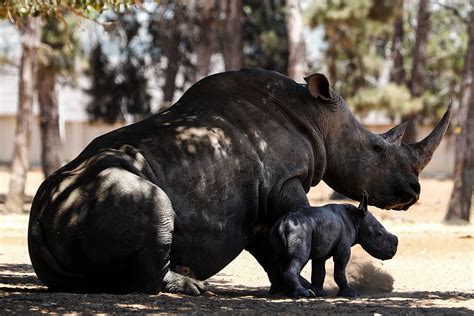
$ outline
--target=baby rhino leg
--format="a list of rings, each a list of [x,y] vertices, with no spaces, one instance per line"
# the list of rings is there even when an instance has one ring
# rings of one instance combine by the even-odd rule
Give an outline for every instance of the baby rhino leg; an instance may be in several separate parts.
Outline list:
[[[283,276],[286,284],[289,290],[289,295],[297,297],[299,296],[306,297],[314,297],[315,295],[312,290],[305,287],[301,284],[300,279],[300,274],[303,267],[308,262],[310,250],[310,246],[308,242],[303,238],[296,238],[296,236],[291,236],[287,236],[287,246],[288,264],[285,270]]]
[[[340,254],[334,256],[334,279],[339,288],[338,296],[349,297],[358,297],[359,295],[358,291],[350,287],[347,281],[346,274],[346,270],[347,264],[350,258],[351,253],[350,248],[342,250]]]
[[[311,290],[314,292],[315,296],[320,297],[326,296],[326,292],[323,287],[326,272],[325,268],[325,264],[326,260],[324,259],[313,259],[312,261]]]
[[[314,297],[315,295],[311,289],[308,289],[302,286],[300,282],[299,276],[303,267],[306,262],[298,258],[290,258],[288,266],[284,273],[284,279],[287,286],[289,290],[289,295],[295,297]]]

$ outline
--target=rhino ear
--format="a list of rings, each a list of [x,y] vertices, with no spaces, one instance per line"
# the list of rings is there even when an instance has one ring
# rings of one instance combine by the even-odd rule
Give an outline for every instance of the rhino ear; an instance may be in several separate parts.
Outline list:
[[[329,81],[328,80],[323,74],[316,73],[304,78],[307,83],[310,94],[315,98],[316,98],[320,97],[324,99],[328,99],[332,98]]]
[[[368,202],[368,195],[366,191],[364,191],[362,197],[362,199],[359,205],[359,209],[363,215],[364,217],[367,214],[368,210],[367,206]]]

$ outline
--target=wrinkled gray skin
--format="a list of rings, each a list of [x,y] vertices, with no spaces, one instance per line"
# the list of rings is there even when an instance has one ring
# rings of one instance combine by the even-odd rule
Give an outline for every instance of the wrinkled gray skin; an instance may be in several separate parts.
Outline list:
[[[337,191],[357,199],[365,189],[371,196],[369,203],[385,208],[406,209],[418,199],[420,188],[417,177],[441,139],[449,120],[449,112],[428,138],[422,142],[408,146],[398,144],[405,126],[398,126],[385,134],[377,135],[366,130],[354,119],[343,99],[330,89],[328,81],[323,75],[315,74],[306,79],[308,84],[299,84],[279,73],[256,69],[222,73],[205,78],[194,85],[169,109],[144,120],[100,136],[90,143],[79,156],[47,178],[39,188],[32,204],[28,233],[29,253],[35,272],[48,287],[55,290],[79,292],[148,292],[169,291],[197,295],[205,291],[205,284],[190,277],[204,280],[217,273],[246,248],[265,269],[272,284],[272,292],[284,288],[277,262],[268,245],[267,232],[277,219],[288,212],[309,205],[306,192],[323,179]],[[189,273],[187,277],[175,272],[178,266]]]
[[[272,248],[282,265],[283,278],[287,288],[287,294],[291,296],[302,296],[306,297],[326,295],[323,285],[325,277],[325,261],[333,256],[334,264],[334,279],[339,288],[338,296],[351,297],[356,297],[360,294],[349,286],[345,272],[351,253],[351,247],[356,244],[360,244],[371,256],[383,260],[391,259],[397,251],[398,240],[396,236],[388,232],[382,225],[367,209],[365,195],[359,207],[348,204],[329,204],[322,207],[306,207],[294,212],[288,213],[278,220],[269,233],[269,237]],[[307,288],[301,284],[299,277],[302,269],[310,259],[312,260],[312,267],[311,288]]]

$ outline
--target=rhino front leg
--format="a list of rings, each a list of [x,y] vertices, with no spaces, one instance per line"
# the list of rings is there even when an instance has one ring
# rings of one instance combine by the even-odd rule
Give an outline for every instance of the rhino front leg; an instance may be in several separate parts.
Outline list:
[[[280,190],[276,192],[270,204],[269,214],[267,219],[270,226],[267,227],[256,235],[251,243],[247,246],[246,250],[250,252],[264,269],[267,274],[271,284],[270,291],[271,294],[285,294],[290,291],[284,279],[284,268],[274,252],[268,237],[268,229],[283,215],[287,213],[310,205],[300,181],[296,178],[292,178],[283,184]],[[300,284],[305,288],[309,288],[312,284],[299,275]]]
[[[249,245],[246,249],[248,251],[253,255],[258,262],[263,268],[267,274],[271,284],[270,293],[273,294],[284,294],[286,288],[285,283],[283,277],[283,270],[282,266],[278,260],[277,256],[273,253],[270,242],[267,235],[267,231],[266,231],[259,234]]]
[[[357,297],[360,295],[358,291],[350,287],[347,280],[346,275],[346,267],[350,258],[351,253],[350,249],[345,249],[339,254],[334,257],[334,279],[339,288],[339,292],[338,292],[337,296],[348,297]]]
[[[326,296],[326,292],[323,287],[324,282],[326,273],[325,266],[326,259],[313,259],[312,262],[311,288],[312,289],[316,296],[321,297]]]

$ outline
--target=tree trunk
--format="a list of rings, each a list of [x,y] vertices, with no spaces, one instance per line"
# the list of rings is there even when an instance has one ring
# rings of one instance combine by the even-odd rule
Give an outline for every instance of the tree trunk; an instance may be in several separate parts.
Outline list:
[[[328,70],[329,80],[332,86],[334,87],[336,83],[338,74],[337,67],[337,61],[336,63],[337,55],[337,51],[335,47],[335,44],[331,42],[331,40],[330,39],[326,55],[327,56],[329,65],[328,66]]]
[[[399,85],[406,85],[406,76],[404,68],[403,45],[404,36],[403,21],[403,14],[401,13],[396,19],[394,23],[394,34],[392,42],[393,71],[392,76],[392,81]],[[403,1],[401,5],[403,6]]]
[[[13,155],[10,170],[11,179],[10,179],[8,195],[5,204],[6,209],[11,212],[21,212],[23,209],[24,193],[27,173],[30,165],[29,158],[29,150],[31,134],[31,128],[33,117],[32,110],[36,79],[35,73],[36,69],[36,51],[41,39],[41,18],[27,17],[21,30],[23,33],[21,39],[22,52],[20,62],[19,72],[17,124],[15,133]]]
[[[166,48],[165,52],[167,59],[167,66],[165,72],[165,83],[163,87],[163,108],[169,107],[173,100],[174,94],[176,87],[176,78],[179,68],[179,55],[180,33],[178,29],[178,22],[176,16],[169,24],[169,31],[168,38],[166,40]]]
[[[223,56],[226,71],[235,70],[240,70],[243,65],[243,34],[242,27],[243,5],[242,0],[221,0],[221,9],[225,16],[223,30]]]
[[[417,97],[422,96],[423,83],[425,74],[426,60],[427,38],[429,27],[429,20],[430,14],[428,10],[429,0],[420,0],[418,15],[417,20],[417,24],[415,42],[413,52],[413,62],[411,74],[411,82],[410,89],[412,96]]]
[[[218,19],[219,9],[218,2],[209,0],[202,3],[201,14],[201,20],[199,23],[199,34],[198,39],[195,44],[195,48],[197,60],[196,66],[196,82],[209,74],[211,65],[211,58],[215,48]]]
[[[214,43],[215,41],[213,36],[214,32],[202,32],[206,34],[200,35],[200,40],[195,47],[197,60],[196,67],[196,81],[200,80],[208,75],[210,71],[211,61],[212,54],[214,50]]]
[[[426,66],[426,58],[427,38],[429,27],[429,20],[430,14],[428,10],[429,0],[420,0],[417,21],[417,25],[415,38],[415,42],[412,55],[413,55],[413,63],[411,73],[410,90],[412,97],[421,97],[423,90],[423,84],[425,73],[424,69]],[[417,130],[416,131],[417,117],[416,113],[411,113],[404,118],[409,118],[407,129],[411,128],[413,132],[409,133],[406,132],[402,140],[403,143],[412,143],[416,142]]]
[[[306,66],[306,48],[303,33],[303,23],[301,15],[300,0],[286,0],[286,22],[288,38],[289,57],[288,64],[288,76],[301,83],[304,79],[304,73]]]
[[[46,178],[48,176],[60,167],[62,163],[62,148],[59,123],[59,110],[56,89],[56,75],[54,70],[43,67],[38,67],[37,86],[38,96],[38,100],[40,108],[40,127],[42,147],[41,148],[41,154],[42,170]]]
[[[470,13],[470,19],[468,32],[469,36],[468,47],[465,59],[463,86],[460,107],[457,116],[457,125],[454,130],[456,135],[455,144],[455,160],[454,183],[445,220],[449,222],[469,222],[474,180],[474,105],[474,9]]]

